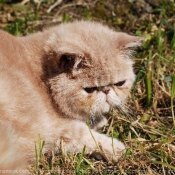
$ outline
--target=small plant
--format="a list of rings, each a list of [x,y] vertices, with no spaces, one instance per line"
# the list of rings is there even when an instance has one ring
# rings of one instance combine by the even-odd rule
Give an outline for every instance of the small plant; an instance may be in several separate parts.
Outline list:
[[[36,170],[38,170],[42,167],[40,167],[40,163],[44,161],[44,157],[43,150],[45,143],[46,142],[42,140],[39,134],[38,136],[38,144],[35,143],[35,147],[36,161]]]

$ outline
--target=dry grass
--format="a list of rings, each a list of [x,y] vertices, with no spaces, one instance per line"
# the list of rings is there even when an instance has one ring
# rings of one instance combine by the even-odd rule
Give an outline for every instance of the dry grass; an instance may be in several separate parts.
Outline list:
[[[66,0],[60,1],[48,0],[28,1],[23,1],[19,4],[10,3],[0,7],[2,10],[0,13],[0,27],[5,29],[16,35],[26,34],[41,29],[42,27],[72,20],[77,19],[97,20],[107,24],[119,31],[124,31],[133,34],[144,36],[146,39],[141,48],[137,50],[135,69],[137,76],[135,84],[128,102],[129,113],[125,115],[115,111],[108,116],[109,122],[109,126],[103,128],[102,132],[119,139],[124,142],[127,147],[127,152],[118,163],[110,163],[103,161],[97,161],[88,155],[84,155],[84,151],[80,154],[66,154],[62,148],[57,155],[52,152],[47,155],[42,155],[42,140],[39,141],[40,145],[37,162],[31,169],[31,174],[112,174],[162,174],[166,175],[171,174],[175,174],[175,121],[173,121],[174,113],[175,79],[175,8],[174,1],[166,0],[159,0],[155,1],[147,0],[120,0],[116,1],[112,0],[98,0],[94,1],[82,0],[77,1]]]

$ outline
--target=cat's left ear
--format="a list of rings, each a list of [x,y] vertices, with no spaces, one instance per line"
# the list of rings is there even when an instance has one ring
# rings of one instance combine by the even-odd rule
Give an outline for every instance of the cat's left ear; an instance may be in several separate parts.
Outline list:
[[[145,38],[134,36],[132,36],[125,33],[119,33],[117,36],[117,38],[118,48],[123,49],[131,48],[135,47],[140,46],[142,42],[144,39]]]

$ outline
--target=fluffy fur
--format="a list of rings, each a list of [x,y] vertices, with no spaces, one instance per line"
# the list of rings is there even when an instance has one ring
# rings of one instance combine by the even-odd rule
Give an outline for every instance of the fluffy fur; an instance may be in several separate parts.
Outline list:
[[[85,122],[89,119],[91,126],[91,131],[97,143],[101,143],[104,151],[109,159],[118,159],[125,150],[125,146],[115,138],[112,147],[112,139],[95,131],[94,129],[101,127],[106,123],[106,119],[102,116],[112,108],[117,107],[121,107],[131,88],[135,77],[132,66],[134,64],[130,58],[132,54],[132,47],[140,45],[141,38],[117,32],[109,28],[98,23],[92,22],[79,21],[60,25],[25,37],[15,37],[3,31],[0,31],[0,120],[1,132],[3,140],[0,144],[0,151],[4,153],[3,156],[0,152],[0,169],[8,169],[12,168],[23,169],[28,165],[34,161],[34,141],[37,142],[37,137],[39,133],[46,142],[45,151],[51,150],[55,142],[59,144],[61,140],[65,142],[67,151],[81,152],[84,146],[86,146],[86,153],[90,153],[97,148],[97,147]],[[19,155],[27,161],[25,164],[17,163],[12,163],[19,159]],[[12,156],[15,161],[11,160]],[[10,134],[13,139],[10,139]]]

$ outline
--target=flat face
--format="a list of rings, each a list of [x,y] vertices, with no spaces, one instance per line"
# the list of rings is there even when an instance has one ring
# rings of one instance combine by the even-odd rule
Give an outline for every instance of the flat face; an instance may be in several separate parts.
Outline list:
[[[99,116],[107,112],[114,107],[120,106],[126,98],[132,86],[135,77],[132,68],[132,62],[130,59],[132,42],[136,43],[138,38],[127,35],[123,33],[119,33],[97,23],[78,22],[76,23],[72,23],[55,28],[52,29],[53,33],[47,42],[45,47],[46,51],[51,53],[46,60],[48,60],[46,65],[50,66],[46,68],[49,73],[47,80],[49,84],[54,101],[60,110],[69,117],[73,117],[85,120],[94,116]]]

